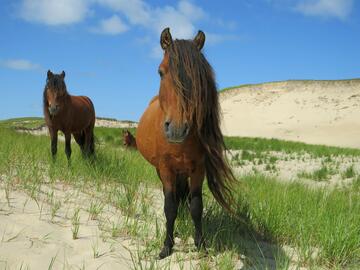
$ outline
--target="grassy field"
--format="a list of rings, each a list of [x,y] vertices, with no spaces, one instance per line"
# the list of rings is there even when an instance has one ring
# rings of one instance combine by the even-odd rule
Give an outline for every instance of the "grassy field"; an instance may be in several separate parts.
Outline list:
[[[176,226],[176,233],[182,241],[177,244],[177,250],[168,264],[160,264],[155,258],[162,245],[164,232],[164,218],[162,212],[161,184],[154,169],[135,151],[124,150],[120,143],[121,130],[110,128],[95,128],[97,154],[95,160],[84,160],[77,146],[73,144],[73,153],[70,166],[66,160],[63,143],[59,141],[57,161],[53,162],[50,155],[50,141],[48,137],[17,133],[8,127],[25,124],[20,120],[0,122],[0,183],[7,194],[11,194],[12,190],[17,189],[25,190],[31,197],[38,201],[41,196],[41,186],[54,184],[59,182],[68,184],[85,192],[93,192],[97,194],[97,203],[91,204],[86,210],[95,218],[101,213],[103,204],[110,204],[120,210],[127,219],[122,224],[108,224],[103,226],[103,231],[108,231],[113,239],[119,239],[125,235],[137,240],[139,248],[132,251],[134,269],[171,269],[173,264],[182,269],[186,262],[193,261],[192,267],[196,269],[233,269],[239,259],[248,269],[289,269],[293,267],[344,269],[357,269],[360,264],[360,172],[350,166],[340,173],[344,179],[352,179],[350,184],[342,188],[312,188],[297,182],[278,181],[277,177],[267,176],[257,170],[239,177],[240,184],[233,190],[238,210],[237,216],[231,216],[223,211],[214,200],[206,185],[204,189],[205,194],[204,229],[209,255],[203,256],[193,252],[194,246],[185,240],[192,238],[193,226],[186,207],[181,207]],[[278,160],[270,155],[270,151],[294,154],[306,154],[313,158],[334,159],[338,156],[352,158],[355,163],[360,155],[360,150],[308,145],[301,143],[288,142],[276,140],[228,137],[225,144],[233,151],[241,150],[242,154],[232,159],[232,163],[253,162],[267,168],[277,165]],[[74,240],[78,229],[76,210],[72,218],[73,225],[72,231]],[[61,207],[61,203],[49,199],[55,213]],[[309,173],[306,177],[316,182],[316,177],[323,177]]]

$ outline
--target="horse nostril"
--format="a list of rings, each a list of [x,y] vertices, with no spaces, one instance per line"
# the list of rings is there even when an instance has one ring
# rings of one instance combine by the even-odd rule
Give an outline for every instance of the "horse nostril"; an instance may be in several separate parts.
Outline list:
[[[166,121],[164,122],[164,126],[166,133],[169,129],[170,125],[170,121]]]

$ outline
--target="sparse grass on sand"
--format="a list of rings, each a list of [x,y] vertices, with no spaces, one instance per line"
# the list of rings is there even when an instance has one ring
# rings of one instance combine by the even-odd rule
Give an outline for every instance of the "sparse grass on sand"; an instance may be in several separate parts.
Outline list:
[[[255,269],[286,269],[303,266],[315,269],[322,267],[338,269],[356,267],[360,262],[360,179],[351,168],[344,172],[344,177],[357,177],[349,187],[341,189],[311,189],[299,183],[284,183],[257,173],[239,178],[241,184],[235,188],[234,195],[238,210],[236,217],[231,216],[218,206],[205,184],[204,193],[204,229],[209,255],[193,253],[194,247],[192,241],[193,225],[186,206],[180,209],[175,231],[180,240],[175,243],[176,250],[170,260],[160,263],[155,258],[162,245],[164,233],[164,220],[162,210],[162,198],[155,198],[150,194],[161,194],[161,185],[154,169],[140,155],[137,151],[124,151],[116,138],[122,135],[120,129],[97,128],[95,132],[98,141],[96,159],[83,160],[77,145],[72,145],[73,152],[70,165],[66,160],[63,143],[59,142],[57,160],[53,161],[50,155],[50,141],[48,137],[17,133],[4,127],[0,130],[0,183],[9,194],[14,187],[23,189],[36,200],[41,185],[49,185],[59,181],[84,190],[94,189],[102,195],[96,198],[97,207],[93,202],[83,211],[88,211],[90,219],[100,219],[103,204],[110,204],[119,209],[126,217],[122,223],[103,224],[103,230],[108,230],[112,237],[130,236],[138,241],[139,247],[131,252],[134,269],[149,269],[170,268],[173,264],[182,269],[189,262],[194,267],[201,269],[233,269],[239,259],[246,266]],[[307,152],[314,156],[330,156],[339,155],[360,156],[360,150],[346,149],[272,140],[226,137],[226,145],[232,149],[239,149],[249,151],[243,156],[249,160],[260,159],[273,165],[277,162],[260,155],[262,151]],[[78,217],[74,214],[72,218],[72,235],[75,240],[80,230]],[[54,217],[62,203],[55,200],[54,209]],[[90,251],[97,257],[98,252],[95,243]]]
[[[305,152],[310,154],[315,157],[324,156],[322,157],[327,157],[343,155],[347,156],[360,156],[360,149],[345,148],[335,147],[320,145],[311,145],[299,142],[286,141],[282,140],[274,139],[257,138],[241,137],[225,137],[225,143],[228,149],[239,150],[250,150],[254,152],[276,151],[280,152],[291,153],[298,153]]]

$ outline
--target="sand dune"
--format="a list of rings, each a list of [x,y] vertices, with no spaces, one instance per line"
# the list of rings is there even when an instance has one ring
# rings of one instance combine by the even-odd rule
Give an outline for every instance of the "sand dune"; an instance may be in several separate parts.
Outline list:
[[[222,92],[220,98],[223,115],[222,129],[225,135],[272,138],[276,138],[315,144],[321,144],[345,147],[360,148],[360,79],[354,80],[328,81],[287,81],[243,86]]]

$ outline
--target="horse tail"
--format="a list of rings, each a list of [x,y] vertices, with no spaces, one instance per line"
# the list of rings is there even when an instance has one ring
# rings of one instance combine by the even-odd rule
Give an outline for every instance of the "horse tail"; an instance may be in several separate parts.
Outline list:
[[[237,181],[231,170],[230,166],[227,161],[225,156],[222,150],[225,148],[208,148],[206,152],[205,159],[205,168],[208,185],[211,192],[218,203],[224,208],[233,214],[235,213],[234,206],[235,205],[234,200],[232,193],[233,186]]]

